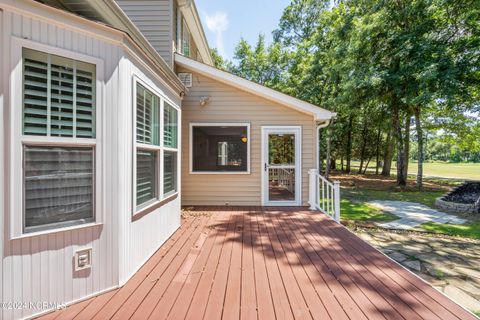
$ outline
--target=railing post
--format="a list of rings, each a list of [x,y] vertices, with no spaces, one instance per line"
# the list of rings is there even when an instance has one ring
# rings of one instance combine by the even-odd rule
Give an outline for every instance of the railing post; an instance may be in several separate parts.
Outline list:
[[[340,182],[338,181],[334,181],[334,220],[338,223],[340,223]]]
[[[317,177],[318,173],[317,169],[310,169],[308,173],[309,173],[309,200],[310,210],[316,210],[319,199],[314,199],[316,198],[317,190],[316,192],[318,178]]]

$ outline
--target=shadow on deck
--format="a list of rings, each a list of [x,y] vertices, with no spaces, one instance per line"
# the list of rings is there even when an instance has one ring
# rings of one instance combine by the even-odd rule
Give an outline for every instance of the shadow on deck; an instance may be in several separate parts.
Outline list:
[[[343,227],[324,215],[301,208],[231,207],[198,207],[193,210],[184,210],[182,226],[123,287],[73,305],[63,310],[48,314],[41,319],[256,319],[458,319],[476,319],[472,315],[426,283],[379,252]]]

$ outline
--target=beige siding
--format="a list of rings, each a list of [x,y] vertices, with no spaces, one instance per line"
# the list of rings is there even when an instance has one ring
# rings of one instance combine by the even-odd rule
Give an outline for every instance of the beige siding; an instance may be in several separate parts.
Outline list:
[[[173,31],[173,25],[174,21],[173,16],[173,0],[144,0],[140,1],[130,0],[115,0],[118,4],[127,15],[144,35],[152,45],[169,65],[172,65],[173,61],[172,52],[173,54],[172,41],[174,36]]]
[[[274,125],[291,126],[302,126],[302,203],[306,206],[308,199],[308,170],[315,167],[315,127],[313,117],[282,106],[203,76],[194,74],[193,83],[182,104],[183,129],[182,164],[182,205],[223,205],[227,203],[231,205],[261,205],[261,127]],[[193,122],[233,122],[250,123],[251,129],[250,145],[251,150],[250,174],[189,174],[189,124]],[[200,107],[199,98],[206,95],[211,97],[207,106]],[[189,72],[187,69],[178,71]]]

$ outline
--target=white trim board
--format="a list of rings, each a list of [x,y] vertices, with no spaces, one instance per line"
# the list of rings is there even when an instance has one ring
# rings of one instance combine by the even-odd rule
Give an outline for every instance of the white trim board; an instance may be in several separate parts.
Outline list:
[[[301,112],[314,116],[315,121],[322,121],[329,120],[335,117],[337,114],[309,103],[266,87],[213,67],[196,61],[179,54],[175,54],[175,63],[192,71],[247,92]]]

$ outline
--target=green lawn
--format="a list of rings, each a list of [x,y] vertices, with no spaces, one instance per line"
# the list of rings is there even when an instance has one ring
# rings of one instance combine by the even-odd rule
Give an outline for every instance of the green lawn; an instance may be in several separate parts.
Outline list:
[[[435,199],[441,196],[446,192],[442,191],[425,191],[421,192],[415,191],[402,191],[392,190],[386,191],[374,190],[362,188],[363,189],[357,188],[346,188],[342,190],[342,196],[349,199],[359,202],[366,202],[374,200],[387,200],[404,201],[415,202],[427,205],[427,206],[434,207]]]
[[[480,222],[473,222],[468,224],[460,225],[456,225],[433,223],[426,223],[422,225],[423,229],[431,232],[450,235],[463,237],[476,239],[480,239]]]
[[[457,179],[461,179],[480,180],[480,163],[457,163],[435,162],[428,162],[424,164],[424,175],[427,177],[441,177]],[[416,175],[417,169],[417,162],[409,162],[409,174]],[[357,171],[359,166],[359,161],[352,161],[352,168]],[[370,163],[368,171],[375,171],[374,164],[375,163],[371,162]],[[395,163],[393,164],[392,173],[396,172],[395,171]]]
[[[381,222],[396,220],[395,216],[368,205],[365,203],[375,200],[387,200],[406,201],[420,203],[434,208],[435,199],[445,193],[445,191],[423,191],[394,189],[382,190],[372,190],[365,186],[359,187],[349,187],[346,183],[341,192],[342,199],[341,204],[341,219],[344,220],[366,222]],[[475,239],[480,239],[480,220],[471,218],[471,221],[463,225],[456,225],[432,223],[424,224],[420,227],[426,231],[453,236],[457,236]]]
[[[370,221],[374,221],[383,222],[392,221],[397,219],[397,217],[391,214],[383,212],[377,209],[366,204],[343,199],[341,202],[341,220],[358,221],[363,221],[361,222]]]

